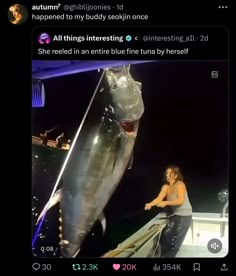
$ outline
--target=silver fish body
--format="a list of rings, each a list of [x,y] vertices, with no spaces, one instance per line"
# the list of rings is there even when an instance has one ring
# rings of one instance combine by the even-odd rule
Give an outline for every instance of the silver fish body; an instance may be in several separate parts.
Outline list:
[[[144,107],[139,84],[135,82],[129,73],[129,67],[125,66],[115,70],[109,69],[105,71],[103,83],[99,88],[83,125],[80,133],[75,142],[62,176],[62,194],[61,199],[62,231],[61,254],[65,258],[75,257],[83,242],[86,236],[102,212],[125,172],[132,157],[133,151],[138,130],[139,121],[144,111]]]

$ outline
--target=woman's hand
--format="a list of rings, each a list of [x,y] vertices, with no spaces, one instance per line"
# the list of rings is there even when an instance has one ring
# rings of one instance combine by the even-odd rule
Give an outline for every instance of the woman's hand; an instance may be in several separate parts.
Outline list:
[[[146,203],[144,209],[145,210],[150,210],[152,207],[153,206],[149,203]]]

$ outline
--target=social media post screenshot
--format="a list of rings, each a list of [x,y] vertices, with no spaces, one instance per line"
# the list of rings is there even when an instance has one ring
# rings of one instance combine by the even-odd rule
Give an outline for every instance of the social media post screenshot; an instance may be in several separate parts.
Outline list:
[[[207,271],[209,263],[215,261],[211,271],[227,271],[227,266],[222,266],[229,253],[229,229],[228,120],[229,73],[228,48],[229,32],[224,26],[211,27],[155,26],[147,28],[143,27],[63,27],[41,26],[33,29],[32,37],[32,209],[31,240],[34,270],[47,258],[55,270],[67,266],[70,271],[88,270],[179,271]]]

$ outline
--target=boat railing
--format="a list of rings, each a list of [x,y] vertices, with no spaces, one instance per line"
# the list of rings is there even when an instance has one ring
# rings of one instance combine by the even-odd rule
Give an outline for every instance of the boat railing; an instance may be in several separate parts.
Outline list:
[[[131,257],[143,249],[149,243],[155,239],[161,232],[165,224],[153,224],[145,231],[143,231],[144,233],[136,238],[135,238],[129,242],[124,243],[120,244],[114,249],[108,252],[102,256],[102,258],[115,257],[124,253],[127,253],[126,257]]]

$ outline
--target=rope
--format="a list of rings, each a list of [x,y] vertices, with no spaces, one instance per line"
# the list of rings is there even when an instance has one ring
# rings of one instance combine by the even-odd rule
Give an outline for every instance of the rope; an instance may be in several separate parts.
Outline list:
[[[134,247],[136,243],[140,242],[140,241],[144,240],[143,243],[147,240],[151,238],[154,234],[160,233],[163,228],[159,226],[158,229],[154,228],[149,229],[148,233],[143,234],[142,236],[131,242],[127,245],[122,248],[117,248],[111,251],[110,251],[102,256],[100,257],[114,257],[120,254],[129,250],[134,252],[135,254],[137,251],[137,249],[132,249],[132,247]]]

